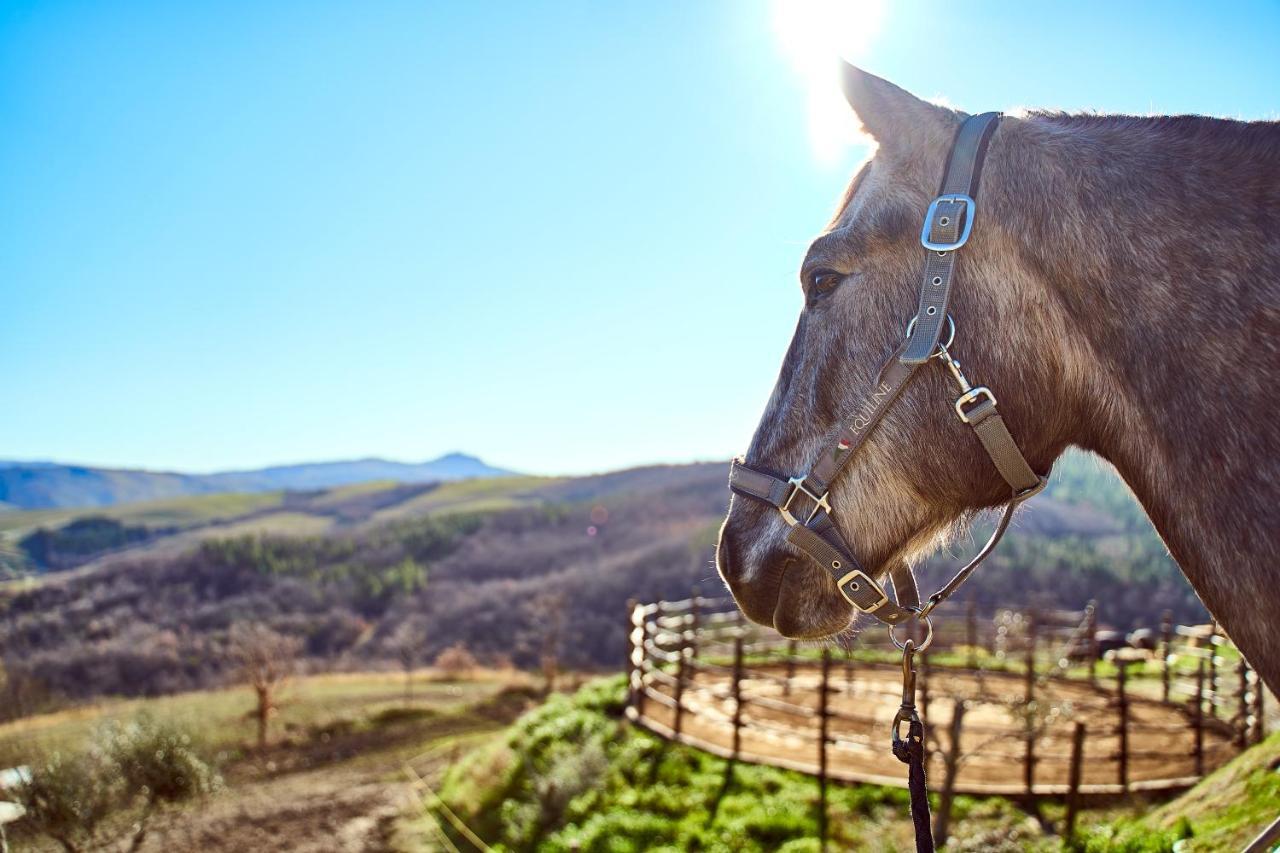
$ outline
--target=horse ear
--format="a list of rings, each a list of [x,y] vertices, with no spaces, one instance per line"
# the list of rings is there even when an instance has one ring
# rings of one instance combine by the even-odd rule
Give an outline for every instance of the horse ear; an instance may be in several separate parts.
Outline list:
[[[914,148],[928,143],[939,135],[948,142],[959,120],[957,112],[930,103],[885,80],[846,63],[841,63],[844,94],[867,133],[878,142],[882,149],[901,150]]]

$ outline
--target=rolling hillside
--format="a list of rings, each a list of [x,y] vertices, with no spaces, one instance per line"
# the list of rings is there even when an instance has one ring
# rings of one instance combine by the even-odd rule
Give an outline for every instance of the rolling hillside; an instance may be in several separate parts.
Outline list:
[[[194,495],[234,492],[265,492],[281,490],[313,490],[372,481],[393,480],[405,483],[423,483],[511,475],[509,471],[491,467],[478,458],[457,452],[424,463],[404,463],[374,458],[358,460],[305,464],[209,474],[192,474],[99,468],[42,462],[0,462],[0,510],[106,506]]]
[[[407,636],[423,661],[460,642],[483,661],[532,667],[552,647],[568,666],[613,668],[622,661],[625,636],[622,615],[627,599],[684,598],[695,583],[712,594],[721,587],[712,563],[714,537],[727,500],[723,464],[649,467],[577,479],[501,478],[430,485],[375,483],[317,492],[227,497],[184,498],[180,503],[111,508],[103,513],[138,541],[126,541],[69,571],[47,572],[0,585],[0,651],[9,669],[59,695],[148,694],[216,685],[226,676],[226,635],[235,621],[255,620],[302,638],[314,666],[349,668],[394,664]],[[1061,462],[1048,492],[1021,514],[1014,534],[964,590],[985,609],[1026,603],[1079,608],[1091,597],[1103,601],[1102,621],[1123,628],[1154,624],[1166,606],[1184,623],[1204,619],[1203,609],[1120,482],[1090,458],[1076,455]],[[11,549],[41,534],[55,555],[82,516],[60,512],[26,516],[26,528],[10,527],[2,541]],[[942,555],[924,571],[931,580],[953,570],[957,558]]]

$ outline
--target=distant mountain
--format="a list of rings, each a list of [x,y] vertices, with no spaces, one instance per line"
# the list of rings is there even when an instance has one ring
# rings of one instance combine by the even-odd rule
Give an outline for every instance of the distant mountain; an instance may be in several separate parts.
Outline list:
[[[0,510],[101,506],[220,492],[256,492],[282,490],[313,490],[379,480],[419,483],[510,475],[514,473],[488,465],[476,457],[453,452],[425,463],[406,463],[374,458],[357,460],[293,465],[204,475],[88,467],[45,462],[0,461]]]

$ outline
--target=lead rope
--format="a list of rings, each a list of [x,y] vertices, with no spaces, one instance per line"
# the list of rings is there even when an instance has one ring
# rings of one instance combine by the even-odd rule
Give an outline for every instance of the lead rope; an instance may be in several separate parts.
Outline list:
[[[935,848],[932,833],[925,767],[924,728],[915,705],[916,683],[916,672],[914,666],[914,656],[917,650],[913,639],[908,639],[903,645],[903,682],[902,703],[894,719],[892,727],[892,752],[899,760],[908,765],[908,785],[910,796],[910,810],[915,832],[917,853],[934,853]],[[907,734],[904,739],[901,734],[901,725],[907,722]]]

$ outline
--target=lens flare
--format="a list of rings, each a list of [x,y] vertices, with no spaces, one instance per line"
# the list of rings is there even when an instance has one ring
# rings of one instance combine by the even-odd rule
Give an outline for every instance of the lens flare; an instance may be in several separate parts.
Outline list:
[[[863,57],[882,25],[885,9],[884,0],[775,0],[772,7],[772,25],[779,49],[801,81],[805,91],[808,132],[815,159],[824,165],[838,164],[850,145],[867,142],[841,91],[837,62],[841,59],[856,63]]]

